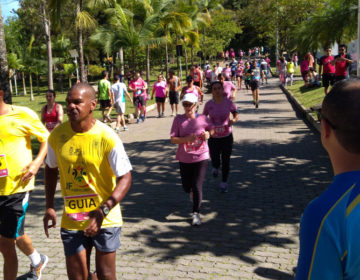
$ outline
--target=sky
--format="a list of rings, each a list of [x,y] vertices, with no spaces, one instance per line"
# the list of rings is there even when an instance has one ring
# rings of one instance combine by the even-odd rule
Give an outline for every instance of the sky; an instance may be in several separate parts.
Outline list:
[[[18,0],[0,0],[1,4],[2,14],[4,22],[5,21],[7,17],[14,15],[9,12],[13,9],[17,10],[15,9],[19,8],[19,5]]]

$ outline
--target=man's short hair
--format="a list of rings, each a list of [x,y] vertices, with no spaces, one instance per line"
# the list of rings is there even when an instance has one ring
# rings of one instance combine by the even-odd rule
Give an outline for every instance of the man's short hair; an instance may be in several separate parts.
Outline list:
[[[108,71],[104,70],[106,71],[102,71],[102,77],[104,78],[108,75]]]
[[[360,83],[360,79],[352,79],[350,80],[345,80],[337,82],[323,100],[321,114],[325,120],[333,130],[338,141],[344,149],[351,153],[360,154]]]
[[[175,73],[173,69],[170,69],[169,72],[169,74],[173,74],[174,76]]]
[[[344,47],[347,52],[347,45],[345,44],[341,44],[337,47],[340,49],[342,47]]]

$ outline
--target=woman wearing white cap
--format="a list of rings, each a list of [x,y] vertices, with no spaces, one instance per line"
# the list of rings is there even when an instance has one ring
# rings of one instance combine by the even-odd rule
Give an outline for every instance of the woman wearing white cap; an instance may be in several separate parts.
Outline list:
[[[220,185],[220,189],[223,193],[228,191],[228,183],[227,183],[230,167],[230,158],[232,151],[233,140],[232,129],[233,123],[237,121],[239,116],[238,114],[236,105],[229,99],[224,97],[224,89],[222,81],[216,81],[211,84],[211,90],[213,95],[213,99],[208,101],[205,105],[203,114],[210,117],[213,125],[214,132],[209,140],[210,153],[213,170],[213,176],[217,178],[220,165],[222,165],[222,181]],[[228,118],[232,114],[232,119]]]
[[[189,93],[184,95],[182,102],[185,112],[185,114],[177,115],[174,119],[171,130],[171,143],[178,144],[176,159],[179,160],[180,172],[183,188],[186,193],[191,193],[193,200],[193,216],[192,225],[201,225],[200,214],[200,207],[202,199],[202,185],[205,177],[209,156],[209,150],[207,140],[210,136],[210,131],[212,127],[210,119],[203,115],[198,115],[196,111],[198,99],[194,94]]]

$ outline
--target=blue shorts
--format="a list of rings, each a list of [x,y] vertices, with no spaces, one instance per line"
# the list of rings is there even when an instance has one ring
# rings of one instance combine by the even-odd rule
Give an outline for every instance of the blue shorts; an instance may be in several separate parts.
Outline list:
[[[65,256],[69,256],[74,255],[87,248],[94,246],[98,251],[105,252],[113,252],[120,248],[120,239],[121,227],[117,227],[113,228],[102,228],[98,234],[93,237],[89,237],[85,236],[83,231],[79,231],[69,230],[61,228],[61,240],[62,238],[65,254]]]

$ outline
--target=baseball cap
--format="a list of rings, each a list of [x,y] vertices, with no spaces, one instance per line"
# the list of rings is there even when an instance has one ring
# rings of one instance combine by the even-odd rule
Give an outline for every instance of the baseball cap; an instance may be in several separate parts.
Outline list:
[[[198,102],[198,98],[195,94],[189,93],[187,94],[185,94],[182,100],[182,102],[185,102],[194,103]]]

